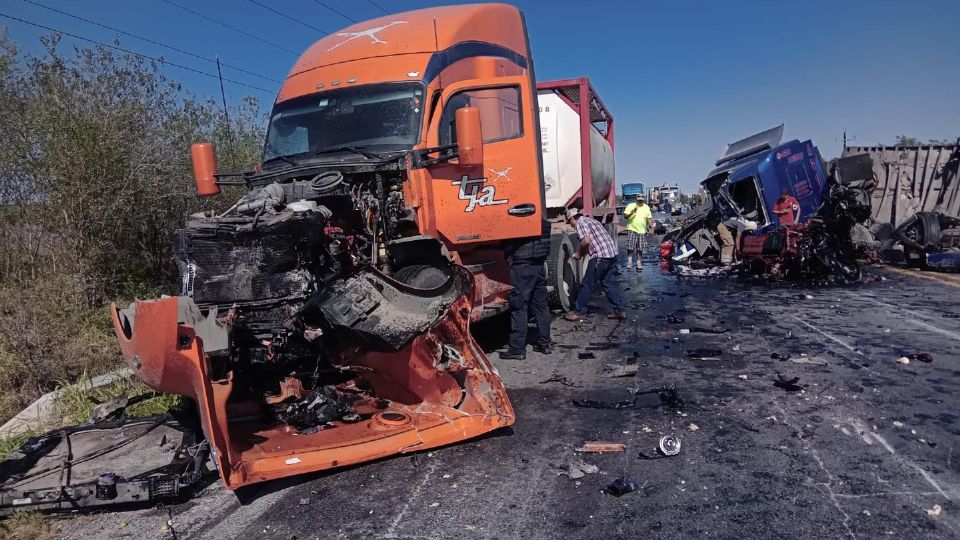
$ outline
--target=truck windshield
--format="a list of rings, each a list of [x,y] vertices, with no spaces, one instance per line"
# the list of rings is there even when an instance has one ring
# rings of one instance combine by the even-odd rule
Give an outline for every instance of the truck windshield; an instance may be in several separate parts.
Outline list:
[[[352,147],[357,148],[374,147],[381,151],[409,149],[418,141],[421,124],[423,85],[419,83],[390,83],[341,88],[308,95],[278,103],[271,114],[263,157],[264,162],[280,157],[310,154],[339,147]]]

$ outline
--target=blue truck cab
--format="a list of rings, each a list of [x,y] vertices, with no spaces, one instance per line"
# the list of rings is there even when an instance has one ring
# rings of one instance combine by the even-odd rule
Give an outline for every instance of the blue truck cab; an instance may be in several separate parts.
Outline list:
[[[636,183],[626,183],[622,185],[622,196],[624,201],[632,200],[636,195],[645,195],[645,185],[641,182]]]
[[[715,210],[724,218],[740,216],[758,223],[757,234],[780,228],[780,222],[773,209],[784,187],[798,200],[800,208],[798,223],[805,222],[816,215],[828,192],[828,187],[822,159],[818,149],[810,140],[803,141],[793,140],[780,144],[783,129],[782,125],[728,145],[725,154],[716,163],[716,167],[702,183],[711,196]]]

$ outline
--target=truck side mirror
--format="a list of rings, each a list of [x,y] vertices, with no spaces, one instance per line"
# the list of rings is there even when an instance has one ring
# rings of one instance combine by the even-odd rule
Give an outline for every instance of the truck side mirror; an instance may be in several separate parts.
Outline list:
[[[464,107],[457,110],[455,114],[456,132],[458,151],[458,160],[460,165],[466,167],[481,166],[483,162],[483,143],[479,109],[472,107]]]
[[[220,194],[221,190],[216,178],[217,168],[215,152],[212,144],[208,142],[202,142],[193,144],[191,150],[194,173],[197,193],[198,197],[206,197]]]

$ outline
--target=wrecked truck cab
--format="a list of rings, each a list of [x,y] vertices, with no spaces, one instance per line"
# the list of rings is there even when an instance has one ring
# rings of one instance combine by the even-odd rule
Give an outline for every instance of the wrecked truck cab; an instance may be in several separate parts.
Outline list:
[[[734,248],[742,257],[777,258],[797,252],[805,224],[818,215],[829,193],[829,188],[820,152],[810,141],[794,140],[781,144],[783,124],[730,144],[702,184],[710,199],[709,209],[688,219],[682,226],[667,237],[673,252],[672,260],[679,263],[718,258],[721,244],[717,229],[718,224],[733,218],[747,220],[756,224],[756,229],[745,233],[742,244]],[[783,190],[788,191],[799,203],[799,215],[795,224],[783,225],[773,209]]]
[[[194,399],[222,481],[231,489],[258,482],[359,463],[399,453],[423,450],[461,441],[514,423],[514,411],[498,374],[469,333],[473,277],[464,268],[452,267],[449,281],[436,289],[413,289],[370,268],[332,285],[326,292],[308,300],[285,323],[314,329],[280,347],[266,341],[250,342],[246,305],[224,311],[213,305],[198,306],[191,297],[181,296],[138,302],[125,309],[113,308],[114,323],[124,357],[136,375],[152,388]],[[301,348],[311,353],[290,353]]]
[[[828,192],[827,178],[819,151],[810,140],[802,141],[794,140],[781,144],[783,124],[729,145],[724,154],[716,163],[716,167],[701,184],[710,195],[714,207],[723,218],[744,217],[757,223],[756,234],[768,232],[781,227],[780,220],[772,210],[784,188],[797,199],[800,209],[797,224],[806,222],[817,214]]]

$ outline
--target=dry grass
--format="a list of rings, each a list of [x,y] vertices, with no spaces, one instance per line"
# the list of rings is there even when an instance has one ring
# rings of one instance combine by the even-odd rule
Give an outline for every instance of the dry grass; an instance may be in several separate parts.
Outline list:
[[[48,519],[38,512],[18,512],[4,520],[0,521],[0,540],[41,540],[47,537],[50,532],[51,525]]]

